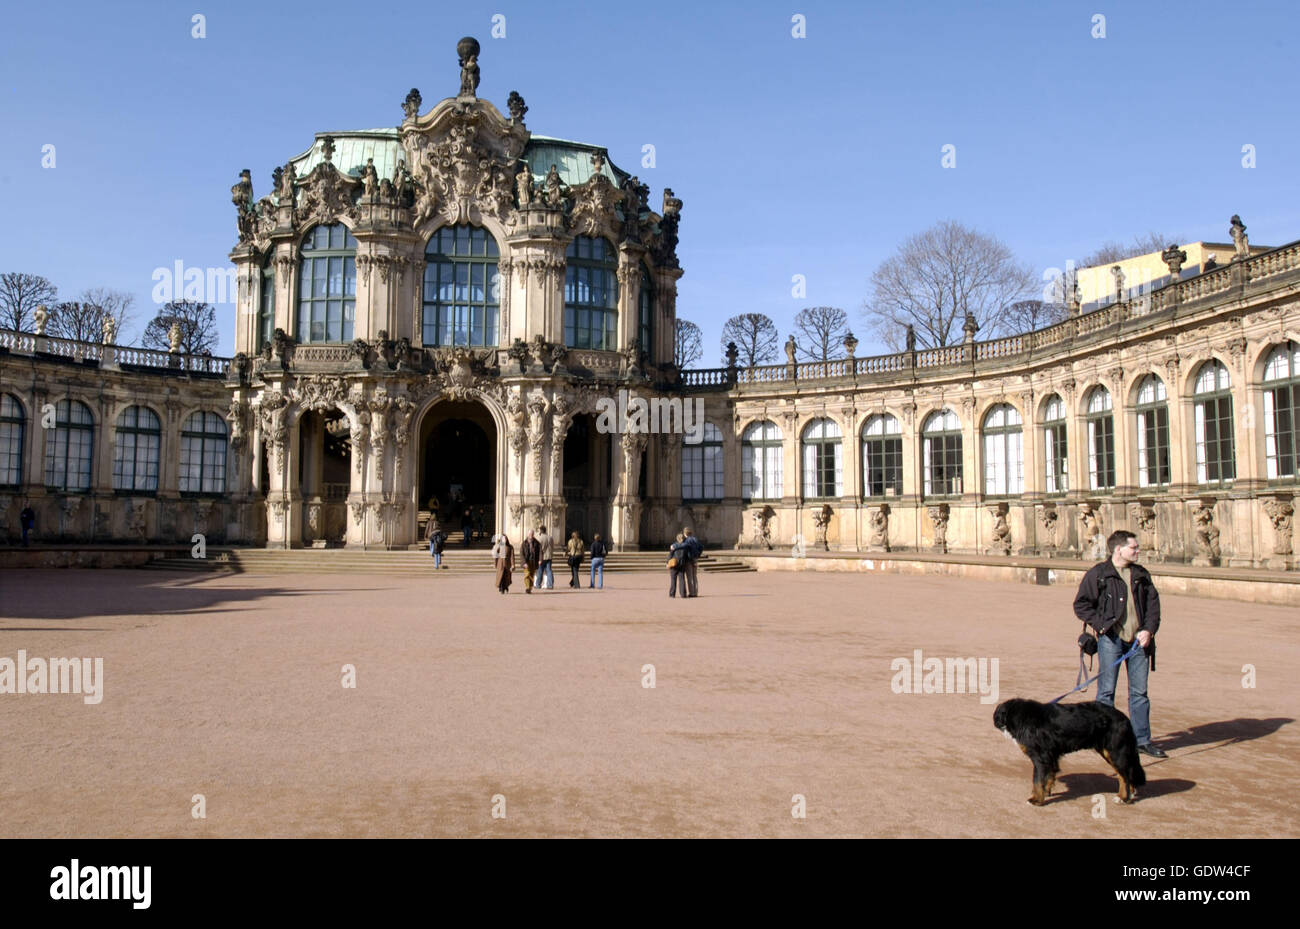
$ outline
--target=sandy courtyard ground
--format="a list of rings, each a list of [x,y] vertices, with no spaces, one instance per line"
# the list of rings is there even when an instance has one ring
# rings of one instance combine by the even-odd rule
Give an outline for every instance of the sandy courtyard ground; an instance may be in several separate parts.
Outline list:
[[[891,688],[895,658],[998,658],[1000,696],[1048,700],[1072,686],[1077,668],[1071,589],[924,577],[783,573],[704,575],[699,600],[667,600],[658,574],[614,574],[603,592],[559,590],[547,594],[497,596],[488,576],[412,579],[376,576],[189,576],[131,570],[0,571],[0,656],[103,657],[105,694],[97,706],[76,695],[0,694],[0,835],[7,837],[222,836],[1032,836],[1299,836],[1300,615],[1286,608],[1167,596],[1152,689],[1154,733],[1171,757],[1144,760],[1150,782],[1131,808],[1113,801],[1116,779],[1092,752],[1066,756],[1052,803],[1029,807],[1031,763],[991,725],[993,709],[974,694],[896,694]],[[796,793],[806,798],[806,819],[791,817]],[[356,688],[342,687],[344,664],[356,668]],[[204,795],[206,819],[191,816],[196,794]],[[1242,687],[1244,665],[1255,667],[1256,687]],[[646,664],[654,666],[655,688],[643,687]],[[1127,709],[1123,674],[1117,704]]]

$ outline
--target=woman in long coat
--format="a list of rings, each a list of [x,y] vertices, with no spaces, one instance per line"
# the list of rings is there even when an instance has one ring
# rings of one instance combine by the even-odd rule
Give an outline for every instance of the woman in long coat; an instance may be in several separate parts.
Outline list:
[[[511,584],[514,556],[514,548],[505,534],[500,534],[496,539],[492,551],[494,561],[497,586],[501,594],[506,594]]]

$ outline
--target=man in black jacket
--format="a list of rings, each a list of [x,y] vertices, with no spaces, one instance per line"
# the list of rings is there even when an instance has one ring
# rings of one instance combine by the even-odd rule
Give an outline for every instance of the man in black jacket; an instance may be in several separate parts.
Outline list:
[[[1097,702],[1112,706],[1119,673],[1118,662],[1136,640],[1141,648],[1127,659],[1130,721],[1141,753],[1159,758],[1167,757],[1166,753],[1151,742],[1147,689],[1148,671],[1155,668],[1155,635],[1160,625],[1160,608],[1158,595],[1149,573],[1137,563],[1139,545],[1136,535],[1126,530],[1116,530],[1107,539],[1109,558],[1090,569],[1081,582],[1074,603],[1075,615],[1097,634],[1100,671]]]

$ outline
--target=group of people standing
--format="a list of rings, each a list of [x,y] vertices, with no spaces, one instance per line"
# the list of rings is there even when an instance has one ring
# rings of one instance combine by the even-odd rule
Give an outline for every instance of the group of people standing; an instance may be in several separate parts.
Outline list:
[[[556,545],[544,525],[535,530],[530,530],[521,547],[520,555],[524,566],[525,593],[531,594],[533,589],[554,589],[553,561]],[[493,537],[492,554],[496,571],[496,581],[499,592],[505,594],[511,585],[515,559],[514,547],[504,533]],[[576,529],[565,546],[565,553],[571,572],[569,587],[581,589],[580,571],[587,547]],[[603,589],[603,568],[608,549],[600,535],[595,534],[590,549],[591,562],[588,589]]]

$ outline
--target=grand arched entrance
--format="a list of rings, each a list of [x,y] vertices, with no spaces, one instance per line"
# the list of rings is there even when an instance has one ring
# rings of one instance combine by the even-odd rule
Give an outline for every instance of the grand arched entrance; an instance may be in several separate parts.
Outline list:
[[[594,533],[600,533],[605,539],[609,539],[610,502],[612,490],[613,460],[612,456],[614,445],[610,435],[599,432],[596,427],[596,417],[589,414],[576,415],[565,437],[563,453],[563,491],[566,517],[565,536],[576,529],[585,541],[590,542]]]
[[[421,422],[419,438],[420,462],[418,475],[420,516],[419,527],[421,538],[426,537],[428,519],[435,514],[445,528],[459,533],[462,512],[467,508],[483,511],[482,524],[489,537],[495,530],[497,495],[497,434],[493,419],[485,407],[475,402],[443,401],[432,407]]]
[[[303,508],[301,544],[318,548],[344,545],[346,531],[346,504],[350,483],[351,442],[348,418],[335,407],[325,411],[305,411],[299,421],[299,444],[297,458],[297,485],[300,489]]]

